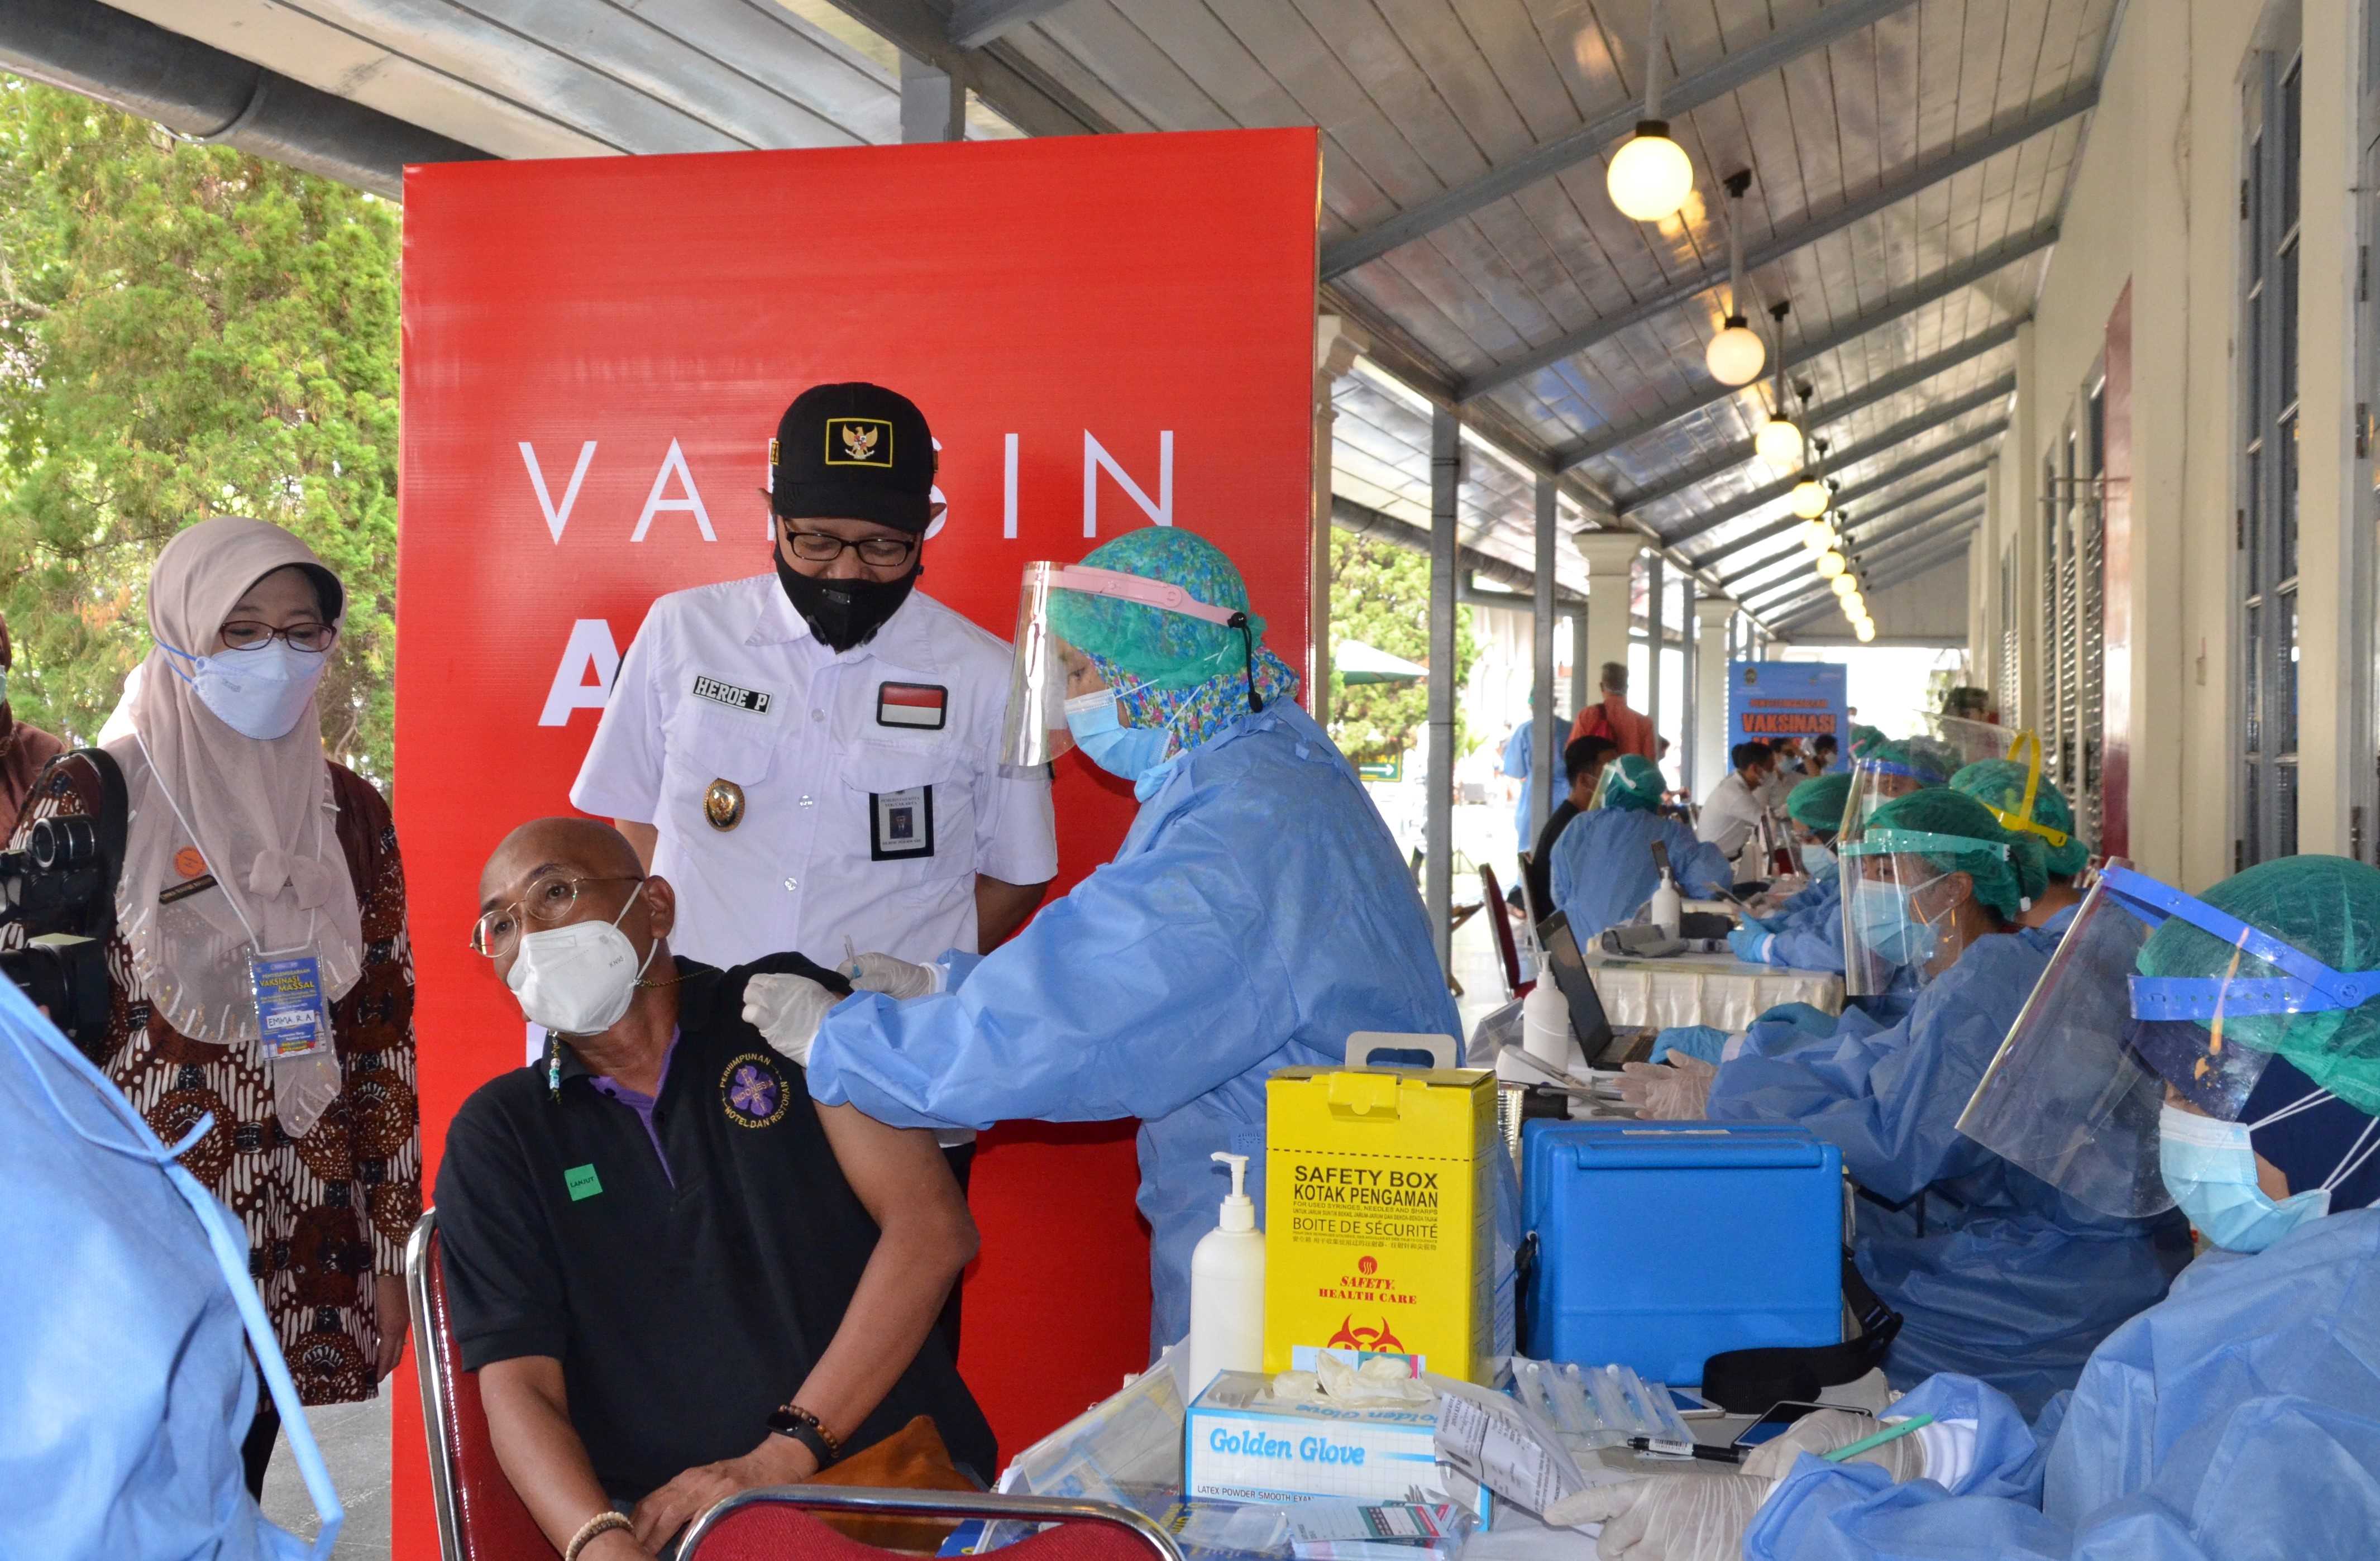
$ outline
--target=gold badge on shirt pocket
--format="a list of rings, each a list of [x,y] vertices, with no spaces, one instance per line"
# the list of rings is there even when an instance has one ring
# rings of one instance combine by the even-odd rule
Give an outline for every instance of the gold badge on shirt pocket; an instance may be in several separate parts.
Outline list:
[[[745,795],[740,786],[723,777],[711,781],[704,795],[703,808],[706,819],[714,829],[723,832],[735,830],[742,821],[746,808]]]

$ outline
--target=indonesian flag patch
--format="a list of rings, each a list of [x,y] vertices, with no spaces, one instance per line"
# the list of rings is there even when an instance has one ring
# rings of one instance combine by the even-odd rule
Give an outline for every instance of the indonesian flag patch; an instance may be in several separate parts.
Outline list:
[[[891,682],[880,684],[877,720],[880,726],[941,730],[945,726],[948,693],[945,686]]]

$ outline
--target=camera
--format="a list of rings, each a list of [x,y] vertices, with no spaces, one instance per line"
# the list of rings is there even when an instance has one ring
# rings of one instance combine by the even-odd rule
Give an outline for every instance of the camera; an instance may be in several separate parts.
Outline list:
[[[114,1000],[104,949],[113,928],[115,880],[122,864],[127,802],[122,773],[108,756],[86,750],[68,758],[81,758],[99,775],[104,823],[81,816],[50,816],[36,820],[23,832],[23,848],[0,852],[0,929],[21,929],[19,945],[0,953],[0,975],[15,982],[88,1055],[105,1042]]]
[[[54,933],[35,937],[24,948],[0,953],[0,974],[17,984],[78,1047],[89,1054],[106,1035],[112,1010],[112,990],[105,963],[104,945],[94,938]]]

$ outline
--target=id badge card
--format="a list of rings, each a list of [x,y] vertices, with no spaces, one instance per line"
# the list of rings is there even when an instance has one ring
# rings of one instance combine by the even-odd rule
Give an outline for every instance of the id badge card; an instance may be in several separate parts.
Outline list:
[[[249,960],[249,980],[258,1015],[260,1041],[267,1059],[288,1059],[314,1055],[329,1048],[330,1037],[318,955],[309,947],[251,956]]]

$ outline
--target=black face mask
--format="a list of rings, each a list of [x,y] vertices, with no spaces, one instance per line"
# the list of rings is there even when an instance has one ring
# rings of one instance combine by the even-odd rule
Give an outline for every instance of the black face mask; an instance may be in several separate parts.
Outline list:
[[[860,578],[831,579],[802,575],[789,567],[779,549],[771,551],[782,589],[820,642],[838,653],[868,641],[906,600],[922,570],[921,562],[898,579],[887,582]]]

